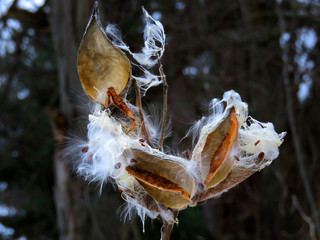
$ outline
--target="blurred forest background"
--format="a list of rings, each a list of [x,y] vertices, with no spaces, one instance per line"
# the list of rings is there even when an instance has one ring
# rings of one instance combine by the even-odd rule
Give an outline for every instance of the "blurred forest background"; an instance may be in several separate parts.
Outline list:
[[[162,61],[169,86],[169,111],[172,122],[172,135],[166,143],[179,151],[191,146],[191,139],[178,143],[192,123],[206,113],[206,106],[213,97],[221,98],[225,90],[235,89],[249,105],[250,115],[259,120],[273,122],[277,132],[288,131],[285,141],[280,148],[280,156],[270,166],[220,197],[181,212],[179,216],[179,225],[174,228],[172,239],[214,239],[227,240],[250,239],[320,239],[320,163],[319,159],[320,115],[320,49],[319,45],[320,23],[320,0],[238,0],[234,1],[184,0],[133,0],[129,1],[101,0],[105,21],[118,24],[126,42],[134,51],[139,51],[143,44],[142,32],[144,27],[141,5],[145,7],[154,18],[161,20],[167,35],[167,47]],[[135,218],[127,223],[122,223],[117,210],[124,202],[119,194],[109,185],[105,186],[100,197],[98,185],[88,184],[74,173],[64,157],[60,136],[78,129],[85,129],[88,100],[81,88],[76,69],[76,56],[78,47],[90,15],[93,1],[63,0],[0,0],[0,239],[99,239],[137,239],[160,239],[160,222],[147,220],[144,234],[139,218]],[[150,90],[143,99],[143,103],[152,103],[160,110],[162,101],[162,86]]]

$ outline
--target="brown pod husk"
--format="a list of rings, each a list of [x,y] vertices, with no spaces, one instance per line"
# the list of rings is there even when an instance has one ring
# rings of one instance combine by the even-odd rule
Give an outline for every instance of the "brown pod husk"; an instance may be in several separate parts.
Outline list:
[[[210,188],[218,184],[226,178],[231,170],[234,163],[234,154],[236,154],[237,146],[235,140],[237,137],[238,128],[238,124],[234,108],[231,108],[228,115],[223,118],[211,129],[210,128],[204,133],[200,136],[198,144],[196,145],[192,159],[193,159],[199,162],[203,181],[206,186],[206,188]]]
[[[135,149],[131,149],[132,155],[131,164],[125,168],[130,175],[134,177],[148,193],[151,196],[156,200],[169,208],[178,209],[182,209],[192,202],[190,199],[195,192],[195,184],[193,180],[189,175],[183,163],[184,160],[180,158],[168,155],[162,154],[158,151],[152,154],[150,153]]]
[[[106,102],[108,88],[113,87],[118,95],[120,95],[128,84],[131,68],[130,62],[123,52],[111,43],[111,42],[107,37],[102,27],[97,9],[98,7],[96,3],[78,51],[78,59],[77,64],[78,68],[78,72],[82,87],[88,96],[98,103],[106,106],[107,100]]]
[[[172,209],[169,208],[161,204],[151,197],[133,176],[131,176],[134,180],[135,181],[129,180],[131,183],[129,188],[126,188],[129,186],[123,185],[123,182],[117,182],[122,186],[117,188],[124,194],[123,198],[130,204],[138,204],[149,211],[151,211],[154,216],[149,216],[152,218],[160,216],[169,222],[174,222],[174,218],[173,214]]]
[[[231,171],[225,179],[215,186],[209,189],[201,194],[198,195],[196,200],[200,202],[211,198],[220,196],[222,193],[226,192],[246,179],[256,172],[260,171],[270,164],[270,160],[266,159],[253,158],[250,158],[246,159],[242,159],[234,164]]]

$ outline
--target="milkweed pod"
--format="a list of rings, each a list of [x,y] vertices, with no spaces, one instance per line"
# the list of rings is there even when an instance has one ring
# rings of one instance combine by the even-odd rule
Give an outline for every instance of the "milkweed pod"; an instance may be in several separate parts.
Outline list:
[[[120,49],[113,45],[106,35],[101,24],[98,12],[98,4],[96,3],[78,51],[77,64],[79,77],[83,88],[87,95],[95,101],[103,105],[106,105],[107,92],[109,87],[113,87],[118,95],[121,94],[127,85],[130,75],[131,66],[129,61],[125,54]]]
[[[150,196],[167,207],[175,209],[181,209],[187,206],[191,201],[190,199],[193,195],[195,191],[195,183],[186,170],[185,160],[178,157],[162,154],[160,152],[150,153],[139,150],[132,149],[132,156],[134,159],[129,166],[125,169],[137,180]]]
[[[234,107],[233,107],[225,112],[226,113],[216,125],[211,127],[209,126],[204,126],[204,128],[208,128],[206,131],[202,131],[199,140],[198,144],[196,145],[192,159],[193,159],[199,162],[201,172],[203,181],[206,186],[206,188],[210,188],[216,185],[225,179],[228,175],[231,170],[234,163],[234,155],[236,155],[237,145],[236,141],[238,130],[238,123]]]
[[[124,182],[116,182],[121,185],[117,187],[122,193],[122,198],[126,201],[128,205],[122,208],[122,215],[123,219],[129,217],[135,210],[140,217],[144,223],[145,216],[149,216],[153,219],[158,216],[159,216],[169,222],[173,222],[174,220],[173,214],[171,209],[159,203],[149,195],[134,177],[130,175],[130,177],[134,179],[133,184],[129,186],[123,184]]]
[[[204,201],[211,198],[219,196],[223,193],[228,191],[230,189],[246,179],[250,176],[257,171],[261,170],[264,166],[262,168],[262,164],[258,165],[256,165],[253,161],[251,164],[252,167],[245,167],[242,163],[236,162],[233,166],[227,178],[226,178],[218,184],[213,187],[212,187],[202,194],[201,194],[197,200],[198,202]]]
[[[266,166],[270,165],[273,159],[267,159],[263,158],[261,159],[257,156],[253,155],[249,157],[242,157],[241,160],[235,162],[228,176],[222,181],[218,184],[199,195],[197,201],[201,202],[211,198],[219,196],[223,193],[227,191],[240,183],[245,180],[253,174],[258,171],[260,171],[266,167]],[[280,133],[279,136],[282,142],[285,133]]]

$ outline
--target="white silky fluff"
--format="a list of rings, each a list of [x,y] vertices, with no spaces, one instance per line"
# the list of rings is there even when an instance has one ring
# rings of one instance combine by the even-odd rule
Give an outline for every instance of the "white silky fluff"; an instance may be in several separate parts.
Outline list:
[[[240,161],[246,161],[249,163],[244,165],[248,168],[252,167],[255,163],[251,161],[259,158],[258,155],[263,152],[264,156],[263,158],[267,160],[263,167],[269,165],[273,159],[277,158],[279,154],[279,150],[278,147],[282,144],[284,136],[286,135],[286,131],[280,134],[275,133],[274,127],[272,123],[262,123],[250,117],[242,126],[239,130],[239,157]]]
[[[128,219],[131,220],[134,215],[136,214],[140,217],[143,227],[143,232],[145,232],[145,221],[146,217],[150,217],[151,219],[155,219],[158,215],[158,213],[147,209],[141,205],[139,203],[136,199],[130,197],[124,194],[122,194],[122,198],[127,202],[120,208],[121,216],[122,220],[125,221]]]
[[[108,111],[102,111],[100,110],[89,116],[89,122],[87,126],[88,130],[87,136],[88,140],[87,143],[88,151],[84,153],[80,152],[81,160],[78,165],[77,169],[79,174],[83,175],[87,180],[100,182],[102,184],[107,181],[110,177],[116,180],[124,170],[124,162],[123,151],[132,147],[140,147],[138,140],[131,138],[122,131],[121,124],[111,117],[109,115]],[[114,167],[118,164],[119,168]]]
[[[210,104],[210,115],[207,117],[203,117],[189,130],[188,134],[192,133],[194,137],[199,138],[198,143],[195,147],[197,150],[197,146],[202,143],[203,139],[221,123],[227,116],[231,108],[234,107],[239,127],[238,137],[239,161],[245,163],[250,163],[247,167],[251,167],[251,164],[256,164],[251,160],[257,159],[259,154],[262,152],[264,153],[264,159],[267,159],[265,166],[271,163],[273,159],[277,158],[279,154],[279,147],[282,143],[286,133],[284,132],[280,134],[277,134],[272,123],[262,123],[248,116],[248,104],[242,101],[240,95],[234,91],[231,90],[224,93],[222,100],[213,99]]]
[[[131,76],[137,80],[142,90],[144,95],[149,88],[160,85],[163,82],[160,76],[154,74],[147,70],[153,67],[163,55],[165,49],[165,45],[166,37],[163,26],[160,21],[157,21],[151,17],[147,11],[143,8],[142,8],[146,21],[144,32],[144,46],[141,52],[137,53],[133,53],[130,49],[129,46],[124,43],[121,37],[120,31],[116,27],[114,24],[108,24],[105,30],[106,34],[112,43],[117,47],[129,53],[136,60],[138,64],[132,64],[137,66],[143,73],[141,76]]]
[[[147,11],[143,8],[142,8],[146,21],[146,25],[144,31],[144,46],[141,53],[139,53],[133,54],[133,57],[141,64],[149,68],[153,67],[156,63],[157,65],[158,58],[161,58],[164,52],[165,48],[165,41],[166,37],[165,35],[163,26],[160,21],[157,21],[151,17]]]

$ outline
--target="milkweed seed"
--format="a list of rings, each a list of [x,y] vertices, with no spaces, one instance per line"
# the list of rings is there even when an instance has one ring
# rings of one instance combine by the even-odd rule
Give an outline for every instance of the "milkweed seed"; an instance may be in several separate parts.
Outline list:
[[[264,152],[260,152],[258,155],[258,159],[262,160],[264,157],[265,153]]]
[[[114,166],[115,169],[120,169],[121,165],[121,163],[116,163]]]
[[[89,146],[86,146],[82,148],[81,151],[83,153],[84,153],[88,152]]]

